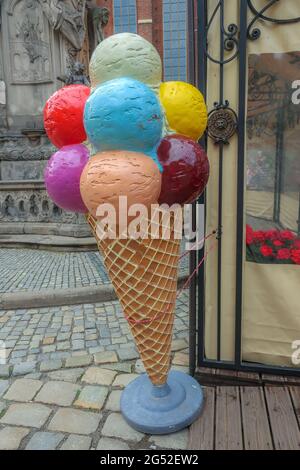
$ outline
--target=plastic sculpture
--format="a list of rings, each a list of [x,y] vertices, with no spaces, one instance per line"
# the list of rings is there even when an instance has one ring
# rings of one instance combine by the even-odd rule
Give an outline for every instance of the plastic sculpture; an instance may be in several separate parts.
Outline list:
[[[89,98],[87,91],[79,92],[77,106],[74,102],[75,88],[65,87],[48,100],[45,111],[46,129],[51,140],[64,147],[51,158],[45,172],[46,183],[49,195],[60,207],[76,211],[86,210],[86,218],[91,227],[134,338],[146,371],[126,387],[121,398],[121,410],[128,423],[141,432],[163,434],[177,431],[192,423],[200,414],[203,398],[201,387],[193,378],[179,371],[170,371],[171,347],[177,286],[177,271],[180,255],[180,239],[176,236],[175,215],[170,217],[170,237],[164,237],[165,222],[163,218],[157,217],[157,233],[153,238],[153,216],[144,216],[139,222],[144,228],[143,236],[127,237],[121,232],[120,217],[116,219],[117,236],[112,236],[106,225],[106,237],[100,236],[98,228],[99,208],[103,204],[110,204],[122,218],[130,222],[132,214],[121,214],[120,197],[125,197],[129,207],[140,203],[147,209],[161,203],[182,205],[196,200],[205,188],[209,175],[208,157],[197,141],[203,135],[207,122],[207,112],[202,94],[194,86],[181,82],[162,83],[162,67],[159,54],[151,44],[141,37],[130,33],[121,33],[104,40],[94,51],[90,65],[92,88]],[[68,113],[68,105],[76,113],[70,112],[72,125],[76,129],[71,140],[62,137],[70,134],[65,117]],[[92,150],[90,159],[83,149],[83,125]],[[69,173],[70,178],[66,191],[61,191]],[[70,204],[71,193],[75,204]]]

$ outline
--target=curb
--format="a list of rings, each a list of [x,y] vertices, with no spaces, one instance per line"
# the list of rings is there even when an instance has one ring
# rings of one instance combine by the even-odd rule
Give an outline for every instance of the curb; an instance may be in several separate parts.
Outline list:
[[[72,237],[48,235],[34,235],[36,234],[29,235],[25,234],[19,235],[8,235],[0,233],[0,248],[4,248],[8,249],[13,248],[18,248],[40,250],[60,252],[75,252],[98,251],[97,244],[93,237],[77,237],[79,238]]]
[[[0,310],[36,308],[84,304],[98,303],[103,302],[117,300],[117,296],[111,283],[98,286],[84,287],[68,289],[47,289],[35,292],[16,292],[0,294]],[[178,287],[181,287],[187,279],[189,275],[183,275],[178,278]]]

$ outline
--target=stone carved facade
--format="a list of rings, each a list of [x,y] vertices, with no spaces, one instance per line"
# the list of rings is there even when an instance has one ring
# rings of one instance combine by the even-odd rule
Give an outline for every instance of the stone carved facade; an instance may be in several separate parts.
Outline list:
[[[44,135],[39,138],[38,141],[33,142],[27,137],[20,135],[0,135],[0,161],[28,161],[47,160],[51,154],[55,152],[55,148]]]
[[[7,12],[8,25],[8,33],[10,57],[11,79],[12,83],[18,84],[31,83],[45,83],[52,80],[52,63],[50,51],[50,26],[41,9],[34,0],[26,0],[22,1],[11,2],[10,7]]]
[[[0,29],[0,213],[1,233],[12,233],[12,226],[27,223],[30,231],[30,224],[34,224],[36,233],[38,223],[43,224],[43,232],[45,223],[57,224],[58,235],[60,226],[63,235],[67,235],[69,226],[71,236],[86,236],[90,233],[83,216],[65,212],[56,207],[47,197],[43,181],[43,173],[46,162],[55,149],[46,137],[43,125],[43,109],[46,99],[63,84],[56,77],[68,77],[78,61],[88,65],[90,51],[97,43],[95,36],[95,23],[88,24],[91,10],[96,8],[98,2],[92,2],[84,0],[0,0],[1,16]],[[9,232],[4,232],[7,225]],[[102,23],[98,28],[104,28]]]
[[[0,221],[19,222],[49,222],[74,223],[83,222],[83,218],[80,215],[63,211],[54,204],[48,197],[42,184],[36,183],[31,184],[25,183],[22,189],[16,189],[16,187],[11,191],[8,184],[3,191],[0,191]]]
[[[64,37],[69,41],[76,50],[81,50],[85,35],[85,23],[84,18],[85,14],[86,0],[38,0],[50,24],[54,31],[59,30]]]

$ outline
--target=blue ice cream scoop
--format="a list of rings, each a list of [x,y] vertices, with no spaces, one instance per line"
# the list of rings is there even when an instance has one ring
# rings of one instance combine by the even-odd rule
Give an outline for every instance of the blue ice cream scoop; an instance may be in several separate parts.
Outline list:
[[[84,115],[84,125],[89,139],[96,151],[119,150],[126,150],[139,152],[143,152],[155,159],[153,150],[157,145],[162,136],[163,120],[163,116],[161,106],[157,97],[153,91],[145,84],[136,80],[124,77],[111,80],[98,86],[88,99],[86,103]]]

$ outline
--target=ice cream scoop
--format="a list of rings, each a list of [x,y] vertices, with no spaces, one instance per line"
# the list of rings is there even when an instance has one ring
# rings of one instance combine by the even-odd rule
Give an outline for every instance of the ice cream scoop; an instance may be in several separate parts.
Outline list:
[[[64,146],[53,155],[52,155],[47,164],[44,174],[45,183],[48,195],[54,201],[56,205],[65,210],[83,213],[87,213],[87,210],[80,194],[80,177],[84,167],[88,161],[89,155],[88,149],[82,144]]]
[[[159,200],[160,204],[166,203],[170,205],[175,203],[182,204],[187,204],[192,202],[198,198],[204,190],[208,181],[209,175],[209,162],[205,151],[200,145],[187,137],[174,134],[163,138],[157,150],[158,158],[163,168],[162,177],[162,189]]]
[[[127,204],[128,208],[134,204],[142,204],[147,208],[156,203],[160,194],[161,188],[161,174],[155,162],[149,157],[141,153],[125,151],[110,151],[98,153],[89,160],[82,173],[80,183],[80,189],[82,198],[90,213],[95,217],[97,216],[97,210],[100,205],[105,203],[109,203],[115,208],[118,221],[119,211],[119,196],[127,196]]]
[[[152,44],[142,37],[138,35],[130,33],[121,33],[110,36],[98,45],[91,58],[89,69],[92,89],[101,83],[115,78],[128,77],[138,80],[154,88],[158,88],[162,79],[162,64],[160,56],[158,52]]]
[[[119,150],[140,151],[144,153],[150,152],[159,141],[162,133],[162,110],[159,102],[156,96],[150,88],[143,83],[136,80],[125,77],[109,81],[99,86],[91,95],[87,101],[84,113],[84,125],[90,141],[93,145],[96,151]]]
[[[188,83],[177,81],[169,81],[161,84],[160,91],[160,99],[166,113],[166,118],[171,129],[177,133],[190,138],[196,141],[200,139],[206,129],[207,123],[207,110],[203,95],[196,87]]]
[[[56,147],[60,148],[66,145],[79,144],[86,140],[86,135],[83,123],[83,114],[86,101],[90,93],[90,88],[84,85],[70,85],[62,88],[57,91],[48,99],[44,108],[44,124],[46,132],[50,140]]]

